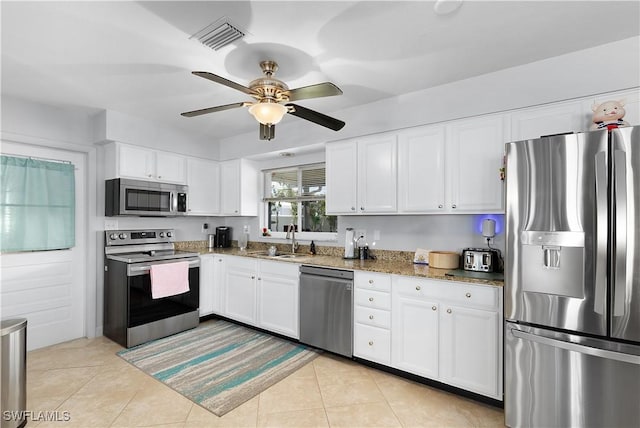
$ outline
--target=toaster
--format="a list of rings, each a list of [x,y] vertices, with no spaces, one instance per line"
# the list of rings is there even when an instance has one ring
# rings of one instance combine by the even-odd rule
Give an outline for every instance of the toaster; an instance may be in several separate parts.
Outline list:
[[[495,272],[499,271],[499,255],[498,250],[493,249],[475,248],[468,248],[463,250],[463,270],[482,272]]]

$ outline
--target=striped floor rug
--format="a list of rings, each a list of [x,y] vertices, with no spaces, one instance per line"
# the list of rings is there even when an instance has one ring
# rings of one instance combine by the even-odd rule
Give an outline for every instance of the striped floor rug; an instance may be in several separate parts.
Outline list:
[[[186,397],[217,415],[221,416],[260,393],[314,359],[318,353],[298,344],[231,323],[221,320],[211,320],[192,330],[143,344],[117,353],[122,358],[146,373],[161,381]]]

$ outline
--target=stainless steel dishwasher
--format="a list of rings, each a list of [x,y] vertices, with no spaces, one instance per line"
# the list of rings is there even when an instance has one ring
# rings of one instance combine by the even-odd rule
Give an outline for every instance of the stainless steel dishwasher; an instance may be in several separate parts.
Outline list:
[[[352,358],[353,340],[353,317],[352,313],[353,289],[353,272],[351,271],[303,265],[300,269],[300,342]]]

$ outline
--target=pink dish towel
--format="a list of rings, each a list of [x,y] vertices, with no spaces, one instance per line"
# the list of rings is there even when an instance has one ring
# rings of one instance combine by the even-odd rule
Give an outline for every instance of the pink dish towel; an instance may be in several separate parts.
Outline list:
[[[188,273],[189,269],[189,261],[151,265],[150,273],[151,277],[151,288],[152,298],[156,299],[181,294],[189,291]]]

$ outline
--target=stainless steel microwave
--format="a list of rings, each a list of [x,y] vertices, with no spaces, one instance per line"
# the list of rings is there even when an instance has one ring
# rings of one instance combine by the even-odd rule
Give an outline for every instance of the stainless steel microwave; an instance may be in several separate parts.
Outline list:
[[[143,181],[127,179],[110,179],[105,182],[105,216],[129,215],[134,216],[154,216],[161,217],[187,215],[187,202],[188,186],[184,185]]]

